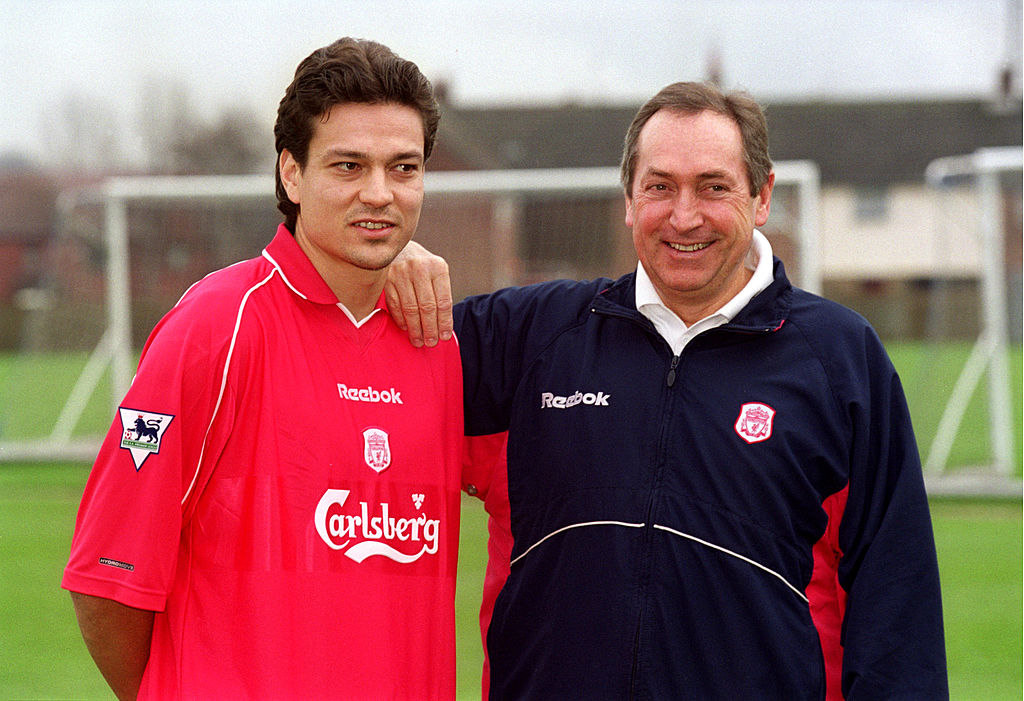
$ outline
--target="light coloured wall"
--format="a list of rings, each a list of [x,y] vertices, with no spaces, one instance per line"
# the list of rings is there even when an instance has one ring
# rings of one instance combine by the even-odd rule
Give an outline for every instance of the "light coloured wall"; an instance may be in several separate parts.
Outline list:
[[[977,199],[970,190],[958,189],[940,193],[923,185],[901,185],[890,188],[887,217],[862,220],[856,213],[857,203],[854,189],[847,186],[824,187],[822,191],[820,217],[822,272],[825,278],[841,279],[862,278],[907,278],[940,276],[971,277],[979,275],[981,268],[980,217]]]

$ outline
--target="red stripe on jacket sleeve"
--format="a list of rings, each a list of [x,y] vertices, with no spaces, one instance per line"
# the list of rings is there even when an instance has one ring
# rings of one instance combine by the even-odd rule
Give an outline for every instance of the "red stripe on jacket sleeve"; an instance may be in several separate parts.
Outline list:
[[[463,472],[463,485],[467,492],[483,500],[488,516],[488,561],[485,574],[479,620],[484,653],[484,663],[482,677],[482,698],[487,700],[489,693],[489,656],[487,648],[487,635],[497,597],[509,575],[510,569],[510,559],[513,543],[510,525],[510,508],[508,494],[507,463],[506,456],[507,432],[483,436],[467,437],[466,455]]]
[[[845,612],[847,594],[838,582],[838,565],[842,554],[838,542],[838,532],[847,501],[848,486],[825,499],[822,505],[828,519],[825,531],[813,549],[814,564],[811,578],[806,592],[809,602],[811,615],[819,635],[825,665],[827,701],[842,701],[841,680],[843,652],[840,638],[842,622]]]

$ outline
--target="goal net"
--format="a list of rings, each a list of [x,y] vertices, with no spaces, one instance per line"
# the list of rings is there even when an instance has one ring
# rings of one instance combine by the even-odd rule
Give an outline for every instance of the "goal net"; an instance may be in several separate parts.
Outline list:
[[[276,208],[273,178],[260,176],[116,177],[95,188],[63,193],[59,200],[56,234],[44,257],[40,279],[19,294],[20,352],[0,357],[0,461],[51,460],[92,460],[134,372],[137,356],[148,333],[191,283],[212,271],[259,254],[282,219]],[[637,265],[630,234],[624,223],[624,201],[617,168],[429,172],[417,240],[449,261],[455,299],[505,286],[561,277],[580,279],[624,274]],[[818,169],[812,162],[778,162],[770,223],[763,229],[796,284],[815,292],[822,290],[817,252],[819,184]]]

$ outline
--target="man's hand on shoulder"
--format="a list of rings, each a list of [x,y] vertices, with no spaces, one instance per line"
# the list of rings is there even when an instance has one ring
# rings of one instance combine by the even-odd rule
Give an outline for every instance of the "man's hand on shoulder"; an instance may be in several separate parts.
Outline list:
[[[449,340],[453,334],[452,295],[447,261],[431,253],[417,243],[410,241],[389,266],[385,295],[388,310],[397,325],[408,332],[411,343],[416,347],[437,345],[439,340]]]

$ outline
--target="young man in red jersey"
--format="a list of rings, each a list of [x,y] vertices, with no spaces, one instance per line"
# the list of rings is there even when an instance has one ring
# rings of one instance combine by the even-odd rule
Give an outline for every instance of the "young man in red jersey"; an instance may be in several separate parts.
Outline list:
[[[244,698],[451,699],[454,695],[454,604],[463,424],[460,361],[455,342],[414,348],[382,308],[387,267],[416,231],[422,201],[424,166],[434,143],[439,114],[430,84],[415,66],[374,41],[343,39],[313,53],[301,63],[281,102],[276,127],[278,201],[286,219],[260,257],[216,272],[192,286],[149,336],[135,379],[115,418],[85,490],[63,586],[71,591],[84,638],[96,663],[119,698]]]

